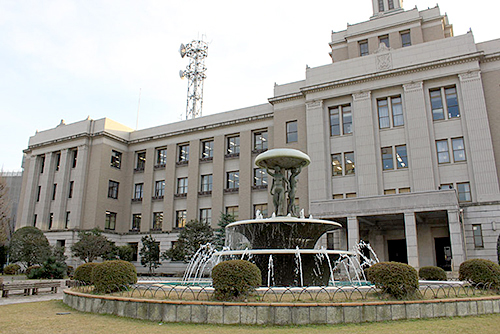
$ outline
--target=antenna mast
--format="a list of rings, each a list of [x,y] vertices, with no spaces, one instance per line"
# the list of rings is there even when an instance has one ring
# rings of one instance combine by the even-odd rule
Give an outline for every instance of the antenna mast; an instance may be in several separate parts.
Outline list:
[[[186,110],[186,119],[193,119],[202,115],[203,95],[203,89],[204,79],[206,78],[204,61],[207,56],[208,45],[206,42],[199,40],[194,40],[190,43],[185,45],[181,44],[179,51],[182,58],[186,56],[190,58],[189,64],[184,71],[180,69],[179,74],[182,79],[187,78],[188,80],[187,105]]]

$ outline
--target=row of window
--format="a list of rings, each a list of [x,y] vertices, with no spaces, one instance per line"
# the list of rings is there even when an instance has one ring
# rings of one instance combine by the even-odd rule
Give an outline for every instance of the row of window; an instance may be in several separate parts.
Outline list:
[[[72,198],[73,197],[74,185],[74,181],[70,181],[69,183],[68,194],[68,198]],[[53,184],[52,193],[51,199],[54,200],[56,199],[57,188],[57,184]],[[37,189],[36,203],[37,202],[41,201],[40,200],[42,189],[43,188],[39,185]]]
[[[253,172],[253,188],[257,189],[262,188],[267,188],[268,183],[266,170],[261,168],[255,168]],[[231,171],[226,173],[226,190],[235,190],[239,189],[239,171]],[[211,193],[213,185],[213,174],[207,174],[205,175],[201,175],[200,190],[200,194],[202,195]],[[188,177],[182,177],[177,179],[176,195],[182,195],[179,197],[184,197],[188,191]],[[153,199],[163,199],[165,192],[165,180],[160,180],[155,182]],[[119,182],[111,180],[109,180],[108,187],[108,198],[118,199]],[[142,200],[144,193],[144,183],[138,183],[134,185],[133,200]]]
[[[71,162],[71,168],[76,168],[77,164],[78,149],[74,148],[70,150]],[[60,170],[61,158],[61,152],[56,152],[55,155],[54,165],[54,169],[55,171],[59,171]],[[45,165],[45,155],[41,155],[40,157],[39,155],[40,163],[40,174],[44,173]]]
[[[368,56],[369,54],[369,43],[368,39],[366,39],[358,42],[359,52],[359,56]],[[405,30],[400,32],[400,36],[401,42],[403,47],[411,46],[411,35],[409,30]],[[385,44],[389,49],[390,46],[389,35],[385,35],[379,36],[378,41],[378,45],[383,44],[381,43]],[[383,0],[378,0],[381,1]]]
[[[441,120],[459,118],[460,114],[457,95],[457,91],[454,85],[449,87],[443,87],[429,90],[433,121]],[[401,95],[394,96],[377,99],[377,107],[379,128],[383,129],[404,126],[404,121],[402,101]],[[329,109],[330,127],[330,135],[335,136],[353,134],[353,123],[352,108],[350,104],[344,105],[336,106]]]

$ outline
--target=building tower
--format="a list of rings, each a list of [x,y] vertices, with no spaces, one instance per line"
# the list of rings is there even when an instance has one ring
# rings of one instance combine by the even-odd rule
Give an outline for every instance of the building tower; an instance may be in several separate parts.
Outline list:
[[[181,44],[179,51],[182,58],[186,56],[190,58],[189,64],[184,71],[179,72],[181,79],[188,78],[187,106],[186,109],[186,119],[190,119],[198,117],[202,115],[203,95],[203,89],[204,79],[206,78],[204,60],[207,56],[208,46],[206,42],[199,40],[194,40],[190,43],[185,45]]]
[[[373,10],[373,17],[376,17],[384,14],[390,12],[399,11],[403,10],[403,0],[372,0]]]

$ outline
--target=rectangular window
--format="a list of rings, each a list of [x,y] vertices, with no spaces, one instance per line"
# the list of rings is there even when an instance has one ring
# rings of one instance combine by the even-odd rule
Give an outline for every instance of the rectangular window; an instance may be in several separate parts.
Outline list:
[[[207,141],[202,141],[202,147],[201,158],[204,159],[212,159],[213,157],[214,141],[212,140],[205,140]]]
[[[177,183],[177,194],[181,195],[182,194],[187,194],[188,186],[188,178],[186,177],[182,177],[184,178],[178,178]]]
[[[388,8],[389,10],[394,9],[394,1],[392,0],[388,0]]]
[[[346,198],[355,198],[357,197],[356,193],[346,193]]]
[[[238,136],[229,136],[231,137],[227,137],[227,155],[234,156],[239,155],[240,151],[240,137]]]
[[[160,231],[162,230],[163,216],[163,212],[154,212],[153,215],[152,230],[155,231]]]
[[[255,168],[253,172],[253,186],[256,187],[267,187],[268,183],[267,178],[267,173],[265,169],[261,168]]]
[[[128,243],[128,244],[132,249],[132,261],[138,261],[138,242],[134,242],[132,243]]]
[[[385,195],[394,194],[396,194],[396,190],[394,189],[385,189],[384,192]]]
[[[400,194],[405,193],[409,193],[411,192],[409,187],[405,187],[407,188],[399,188],[399,191],[398,191]]]
[[[71,152],[71,156],[72,162],[71,164],[72,168],[76,168],[77,164],[77,161],[78,149],[73,149]]]
[[[134,195],[133,199],[136,200],[142,200],[143,196],[144,183],[136,183],[134,187]]]
[[[337,136],[341,134],[340,127],[340,112],[339,114],[340,107],[334,107],[336,108],[332,108],[329,110],[330,118],[330,135],[333,136]]]
[[[40,156],[40,173],[43,173],[44,172],[45,160],[45,155],[41,155],[43,156]]]
[[[355,167],[354,156],[354,152],[346,152],[345,154],[344,152],[344,157],[345,175],[354,175],[355,173]]]
[[[463,138],[453,138],[452,141],[452,145],[454,161],[457,162],[462,161],[466,161],[464,142]]]
[[[448,114],[448,118],[455,118],[460,117],[456,87],[454,85],[453,87],[445,88],[445,93],[447,108]]]
[[[55,159],[55,171],[59,171],[60,170],[61,154],[59,151],[57,154],[56,152]]]
[[[105,230],[115,230],[116,225],[116,221],[117,213],[108,211],[106,211],[105,224]]]
[[[350,104],[347,105],[337,106],[329,109],[330,123],[330,135],[333,136],[344,135],[353,133],[352,120],[352,110]]]
[[[264,218],[268,217],[268,205],[266,204],[257,204],[255,205],[254,206],[254,218],[256,218],[257,212],[258,211],[261,213]]]
[[[202,175],[201,178],[201,187],[200,191],[203,192],[211,192],[212,190],[212,184],[213,178],[212,174],[208,174],[206,175]]]
[[[53,184],[52,200],[55,200],[56,196],[57,186],[57,184]]]
[[[383,35],[385,36],[380,36],[379,39],[379,44],[385,44],[385,45],[388,49],[390,45],[389,42],[389,36],[387,35]]]
[[[136,155],[136,166],[135,171],[142,171],[145,169],[146,159],[146,152],[138,152]]]
[[[333,154],[332,157],[332,176],[342,176],[343,174],[342,160],[342,156],[339,152],[339,154]]]
[[[239,171],[234,171],[230,172],[227,172],[226,183],[226,189],[239,189]]]
[[[381,149],[382,153],[382,156],[383,170],[390,170],[394,169],[392,147],[385,147]]]
[[[402,45],[402,47],[406,47],[411,46],[411,38],[410,31],[404,31],[400,33],[401,37]]]
[[[185,226],[187,217],[187,211],[185,210],[178,210],[180,211],[176,211],[176,227],[178,228],[182,228]]]
[[[383,12],[384,10],[384,1],[382,0],[378,0],[378,2],[379,12]]]
[[[41,186],[38,186],[37,195],[36,203],[37,202],[41,201],[40,200],[41,192]]]
[[[68,229],[70,220],[70,211],[68,211],[66,212],[65,221],[65,229]]]
[[[111,167],[113,167],[119,169],[121,168],[121,165],[122,153],[114,150],[112,150],[111,159]]]
[[[298,128],[297,121],[286,122],[286,141],[287,143],[296,142],[298,141]]]
[[[475,248],[483,248],[484,246],[483,238],[482,233],[482,228],[480,224],[474,224],[476,225],[472,225],[473,232],[474,244]]]
[[[142,214],[140,213],[136,214],[133,214],[132,217],[132,225],[131,230],[134,231],[140,231],[141,222],[142,218]]]
[[[253,133],[254,145],[254,151],[258,152],[267,150],[268,148],[268,132],[266,131],[259,131]]]
[[[239,207],[237,206],[228,206],[230,207],[226,207],[226,214],[230,215],[237,221],[239,217]]]
[[[377,101],[378,110],[379,122],[379,128],[381,129],[390,127],[390,120],[389,113],[388,100],[386,97],[385,99],[381,99]]]
[[[448,140],[438,140],[437,142],[436,140],[436,144],[438,159],[438,163],[449,163],[450,159],[448,147]]]
[[[37,214],[34,214],[33,219],[33,227],[36,227],[37,221]]]
[[[48,229],[51,230],[53,226],[54,215],[53,213],[49,213],[49,224]]]
[[[352,129],[352,113],[351,106],[349,105],[344,105],[346,106],[342,106],[342,112],[343,130],[343,134],[350,134],[353,132]]]
[[[154,197],[157,198],[163,198],[164,196],[165,184],[165,180],[155,181],[155,188]]]
[[[167,149],[165,148],[158,148],[156,151],[156,166],[160,166],[162,167],[166,165],[167,155]]]
[[[407,168],[408,166],[407,152],[406,145],[395,146],[396,155],[397,167],[399,169],[403,168]]]
[[[109,180],[108,187],[108,198],[118,199],[118,194],[119,182]]]
[[[208,209],[200,209],[200,215],[199,219],[201,223],[204,223],[210,225],[212,221],[212,211],[209,207]]]
[[[457,187],[459,199],[459,202],[470,202],[471,200],[471,195],[470,186],[469,182],[466,182],[462,183],[457,183]]]
[[[359,42],[359,50],[360,56],[367,56],[369,54],[368,45],[368,41],[366,40]]]
[[[334,200],[344,199],[344,195],[342,194],[333,194],[332,197]]]
[[[327,235],[327,248],[328,250],[332,250],[336,249],[335,246],[334,237],[334,233],[332,232],[328,232]]]
[[[394,127],[398,126],[402,126],[404,125],[404,121],[402,103],[401,98],[402,97],[399,96],[391,98],[392,113],[393,119],[393,125]]]
[[[178,162],[181,163],[187,163],[189,160],[189,144],[182,144],[178,146]]]
[[[433,120],[440,120],[444,119],[443,103],[441,93],[441,89],[432,89],[434,90],[430,90],[431,106],[433,116]]]
[[[70,181],[69,186],[68,194],[68,198],[72,198],[74,186],[74,181]]]

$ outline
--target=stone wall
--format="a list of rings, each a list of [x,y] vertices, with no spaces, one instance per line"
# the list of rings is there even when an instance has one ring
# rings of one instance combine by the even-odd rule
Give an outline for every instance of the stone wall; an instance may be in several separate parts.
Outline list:
[[[220,324],[281,325],[300,324],[330,324],[353,323],[409,319],[478,315],[483,314],[500,313],[500,296],[487,297],[438,300],[352,303],[235,303],[223,302],[148,300],[119,297],[88,295],[67,290],[64,293],[64,303],[71,307],[80,311],[115,315],[161,322],[174,322]]]

